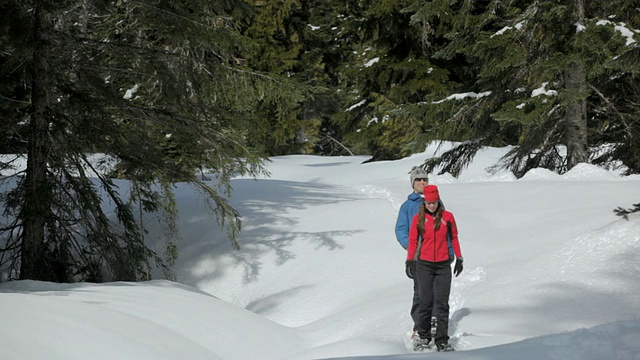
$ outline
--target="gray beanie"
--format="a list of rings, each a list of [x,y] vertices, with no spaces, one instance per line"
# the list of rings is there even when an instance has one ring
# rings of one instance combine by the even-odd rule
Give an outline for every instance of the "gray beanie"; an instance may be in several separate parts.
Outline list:
[[[415,179],[419,178],[423,178],[428,179],[428,174],[424,169],[417,167],[413,169],[412,170],[410,174],[411,187],[413,188],[413,185],[415,181]]]

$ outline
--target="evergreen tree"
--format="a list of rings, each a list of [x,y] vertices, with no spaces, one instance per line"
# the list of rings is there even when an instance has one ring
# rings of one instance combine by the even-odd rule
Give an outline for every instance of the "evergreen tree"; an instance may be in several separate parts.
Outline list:
[[[250,44],[238,33],[232,14],[239,18],[252,8],[238,1],[102,1],[98,0],[32,1],[7,0],[2,3],[3,34],[0,39],[2,99],[11,99],[0,108],[10,125],[3,133],[21,133],[20,124],[26,124],[27,169],[23,173],[5,180],[18,182],[0,197],[9,223],[2,225],[1,268],[5,277],[56,281],[148,279],[154,261],[171,276],[170,267],[176,256],[176,208],[171,189],[175,182],[188,182],[200,189],[220,224],[226,226],[233,245],[240,226],[239,214],[229,205],[224,196],[229,194],[229,179],[238,174],[260,174],[263,157],[250,146],[250,129],[257,116],[257,104],[277,105],[301,102],[303,90],[288,80],[253,71],[239,62],[250,49]],[[146,239],[141,215],[148,212],[164,213],[168,236],[160,255]],[[132,188],[129,199],[118,191],[118,185],[90,161],[89,152],[101,152],[118,161],[114,174],[131,181]],[[195,175],[198,169],[208,169],[216,174],[214,186]],[[115,205],[115,216],[105,213],[102,193]]]
[[[320,125],[315,138],[314,152],[325,155],[353,155],[351,149],[344,144],[345,131],[332,121],[333,116],[343,108],[346,96],[341,86],[347,79],[341,68],[352,59],[353,50],[359,41],[358,32],[352,27],[358,24],[353,21],[357,16],[359,10],[358,1],[352,0],[329,1],[314,0],[305,2],[309,13],[308,23],[302,34],[303,38],[302,67],[296,76],[305,82],[317,87],[317,91],[302,104],[302,117],[316,120]]]
[[[271,72],[308,85],[311,89],[303,101],[277,106],[262,104],[259,109],[263,117],[254,124],[252,139],[270,155],[278,155],[292,153],[318,153],[328,155],[353,153],[341,143],[344,132],[330,120],[339,109],[341,100],[344,96],[338,86],[345,80],[340,68],[350,56],[356,32],[345,29],[345,24],[350,24],[351,14],[358,8],[356,0],[327,1],[317,0],[304,1],[292,0],[254,0],[248,2],[257,8],[241,22],[242,33],[251,38],[256,44],[245,60],[249,66],[257,70]]]
[[[334,116],[334,121],[347,133],[346,140],[356,152],[373,154],[372,160],[395,159],[408,155],[415,150],[415,143],[422,133],[429,131],[429,124],[411,108],[411,104],[418,104],[430,96],[441,96],[449,92],[456,82],[452,80],[444,62],[434,61],[432,55],[441,47],[441,43],[432,40],[433,28],[411,24],[411,13],[405,10],[417,1],[401,0],[384,0],[375,2],[359,2],[344,28],[356,35],[352,43],[353,53],[341,68],[345,80],[339,86],[347,101],[339,113]]]
[[[240,26],[242,33],[252,39],[254,43],[244,60],[249,67],[259,71],[273,73],[294,81],[304,82],[303,73],[314,66],[313,59],[305,59],[305,34],[308,29],[307,23],[310,9],[307,2],[296,0],[262,0],[248,2],[255,5],[255,10],[242,19]],[[318,119],[307,115],[303,107],[303,101],[307,101],[314,95],[309,92],[301,99],[287,103],[260,103],[258,110],[260,117],[252,124],[251,137],[254,145],[260,147],[269,155],[281,155],[291,153],[307,153],[312,152],[319,125]]]
[[[22,124],[22,120],[27,117],[26,112],[29,106],[28,95],[28,89],[21,80],[20,71],[14,71],[19,65],[10,54],[22,51],[11,44],[11,39],[17,33],[27,31],[26,26],[22,19],[11,12],[11,8],[8,3],[1,3],[0,8],[0,72],[3,80],[0,84],[0,126],[0,153],[8,153],[25,152],[25,128]],[[11,165],[0,163],[0,168]]]
[[[613,135],[612,127],[620,130],[620,124],[632,124],[638,110],[628,98],[636,98],[638,89],[631,89],[627,83],[637,82],[638,60],[635,39],[638,35],[638,15],[630,1],[616,1],[614,5],[577,0],[548,2],[448,1],[434,0],[415,7],[414,21],[425,24],[435,23],[445,31],[446,46],[433,56],[447,60],[464,59],[475,82],[470,86],[461,87],[443,101],[432,102],[424,113],[439,107],[439,127],[454,137],[470,140],[439,159],[431,159],[424,164],[425,168],[461,169],[468,163],[477,149],[485,145],[516,145],[501,164],[520,176],[533,167],[542,167],[563,172],[580,162],[598,159],[602,164],[622,161],[631,169],[640,170],[633,160],[619,150],[637,142],[637,124]],[[626,101],[620,99],[622,86],[631,91]],[[612,144],[611,148],[602,150],[605,142]],[[560,150],[562,144],[568,150],[565,155]],[[453,126],[457,131],[448,131]]]

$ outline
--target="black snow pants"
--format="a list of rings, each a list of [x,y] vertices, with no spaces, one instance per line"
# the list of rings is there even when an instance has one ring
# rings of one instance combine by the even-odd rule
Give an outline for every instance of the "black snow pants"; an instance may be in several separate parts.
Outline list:
[[[416,276],[414,276],[413,281],[413,295],[412,304],[410,312],[411,317],[414,323],[413,331],[418,331],[419,329],[420,318],[419,313],[419,299],[418,281]]]
[[[437,262],[430,262],[419,260],[417,263],[415,277],[417,280],[419,303],[416,317],[418,330],[420,337],[424,339],[431,339],[431,320],[432,314],[436,317],[437,323],[434,341],[436,345],[448,343],[449,299],[450,294],[452,277],[451,266],[451,261]]]

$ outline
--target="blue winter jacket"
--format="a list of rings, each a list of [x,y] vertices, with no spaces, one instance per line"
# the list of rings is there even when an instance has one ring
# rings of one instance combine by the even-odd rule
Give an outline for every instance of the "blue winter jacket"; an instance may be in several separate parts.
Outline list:
[[[423,202],[423,199],[420,194],[413,192],[408,196],[406,201],[401,206],[398,215],[395,228],[396,239],[403,248],[407,249],[408,245],[408,235],[413,216],[418,213]]]
[[[406,201],[401,205],[396,223],[395,229],[396,239],[405,250],[408,246],[408,238],[409,230],[414,215],[418,213],[423,202],[421,194],[413,192],[414,193],[409,194]],[[452,250],[451,240],[448,234],[449,252],[453,257],[453,248]],[[444,209],[444,203],[440,199],[440,204]]]

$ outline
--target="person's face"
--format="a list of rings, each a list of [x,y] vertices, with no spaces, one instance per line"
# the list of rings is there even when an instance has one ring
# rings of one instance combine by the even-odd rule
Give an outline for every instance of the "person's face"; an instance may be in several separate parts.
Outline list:
[[[430,202],[424,201],[426,208],[429,212],[434,213],[437,209],[439,203],[438,201],[434,202]]]
[[[423,193],[424,185],[425,187],[428,183],[428,182],[426,178],[416,178],[413,184],[413,186],[414,192],[422,194]]]

